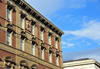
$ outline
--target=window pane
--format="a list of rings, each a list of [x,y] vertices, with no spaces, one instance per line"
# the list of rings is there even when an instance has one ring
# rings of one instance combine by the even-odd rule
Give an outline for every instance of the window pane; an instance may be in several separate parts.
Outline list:
[[[10,17],[11,13],[10,15],[10,9],[7,9],[7,18],[10,22]]]
[[[43,35],[41,30],[40,32],[40,37],[42,41],[43,39]]]
[[[21,39],[21,50],[25,51],[24,50],[24,41],[25,40]]]
[[[31,31],[33,35],[34,33],[34,27],[35,26],[31,25]]]
[[[41,57],[43,60],[43,49],[41,49]]]
[[[10,45],[11,43],[11,35],[8,31],[7,33],[7,44]]]
[[[32,55],[34,55],[34,45],[32,43]]]
[[[22,16],[20,19],[21,28],[25,29],[24,28],[24,24]]]
[[[51,44],[51,39],[49,35],[48,38],[48,43]]]
[[[6,69],[10,69],[10,67],[8,66],[6,66]]]
[[[58,48],[57,44],[57,40],[56,39],[55,44],[56,48]]]

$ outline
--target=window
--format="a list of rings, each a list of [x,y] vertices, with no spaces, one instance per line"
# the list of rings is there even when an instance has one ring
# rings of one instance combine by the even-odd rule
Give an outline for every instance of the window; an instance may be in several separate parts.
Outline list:
[[[35,55],[35,49],[33,43],[32,46],[32,55]]]
[[[57,56],[56,59],[56,64],[59,65],[59,61]]]
[[[7,31],[7,44],[10,45],[11,45],[11,33]]]
[[[48,36],[48,42],[51,46],[51,39],[49,35]]]
[[[34,36],[34,27],[31,23],[31,32]]]
[[[25,40],[21,39],[21,50],[25,51],[24,50],[24,41]]]
[[[52,62],[52,55],[53,54],[49,53],[49,62]]]
[[[24,29],[24,20],[21,16],[20,20],[20,24],[22,29]]]
[[[42,41],[43,39],[43,31],[40,30],[40,37]]]
[[[6,69],[10,69],[10,67],[8,66],[6,66]]]
[[[11,11],[8,7],[7,9],[7,18],[10,22],[11,20]]]
[[[55,45],[58,50],[58,48],[57,39],[56,41],[55,39]]]
[[[44,53],[42,48],[41,51],[41,58],[44,59]]]

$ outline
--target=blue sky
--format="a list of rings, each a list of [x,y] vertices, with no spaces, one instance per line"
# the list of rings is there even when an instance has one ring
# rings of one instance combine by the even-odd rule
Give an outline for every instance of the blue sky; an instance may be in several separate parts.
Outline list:
[[[85,58],[93,58],[97,60],[98,61],[100,61],[100,30],[100,0],[24,0],[26,1],[37,10],[43,15],[47,18],[58,27],[63,31],[66,33],[62,36],[62,45],[63,57],[63,61],[78,59]]]

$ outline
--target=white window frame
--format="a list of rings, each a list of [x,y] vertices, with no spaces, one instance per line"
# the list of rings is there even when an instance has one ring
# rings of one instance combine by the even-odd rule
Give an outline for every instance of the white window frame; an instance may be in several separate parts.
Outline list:
[[[55,40],[55,45],[58,50],[58,42],[59,41]]]
[[[10,45],[11,45],[11,32],[7,31],[7,44]]]
[[[43,32],[44,31],[40,30],[40,39],[43,40]]]
[[[32,44],[32,55],[35,55],[35,45]]]
[[[34,36],[34,26],[35,25],[31,24],[31,32]]]
[[[48,35],[48,42],[51,46],[51,37],[52,36]]]
[[[41,59],[44,59],[44,49],[41,49]]]
[[[52,63],[52,53],[49,53],[49,62]]]
[[[23,30],[24,28],[24,18],[20,17],[20,25]]]
[[[24,39],[21,38],[21,50],[24,51]]]
[[[7,6],[7,20],[11,21],[11,8],[10,10]]]
[[[59,57],[56,57],[56,64],[59,65]]]

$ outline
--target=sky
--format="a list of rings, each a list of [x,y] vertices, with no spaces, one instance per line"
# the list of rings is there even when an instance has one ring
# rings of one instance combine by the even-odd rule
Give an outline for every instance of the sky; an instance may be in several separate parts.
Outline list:
[[[86,58],[93,58],[98,61],[100,61],[100,0],[24,0],[27,2],[43,15],[59,28],[65,33],[62,37],[62,47],[63,57],[63,61],[67,61],[72,60]]]

